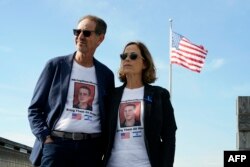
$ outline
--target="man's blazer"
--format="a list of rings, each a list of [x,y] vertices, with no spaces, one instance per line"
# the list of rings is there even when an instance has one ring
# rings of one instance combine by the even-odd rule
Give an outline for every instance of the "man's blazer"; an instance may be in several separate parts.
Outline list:
[[[28,109],[28,117],[32,133],[36,136],[36,140],[30,157],[32,163],[38,166],[40,163],[40,158],[41,152],[46,136],[50,135],[51,131],[54,127],[56,123],[59,119],[63,111],[66,102],[71,73],[73,64],[73,60],[76,53],[69,55],[58,57],[52,59],[47,63],[40,76],[36,85],[31,103]],[[109,98],[109,94],[114,87],[114,75],[112,71],[103,64],[98,61],[94,58],[94,63],[96,71],[97,82],[98,88],[98,95],[99,109],[101,117],[102,130],[106,118],[105,113],[106,108],[106,104]]]

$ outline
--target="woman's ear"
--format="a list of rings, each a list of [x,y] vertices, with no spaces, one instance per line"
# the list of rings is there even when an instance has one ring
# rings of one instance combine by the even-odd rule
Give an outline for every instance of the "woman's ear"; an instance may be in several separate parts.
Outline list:
[[[147,67],[146,63],[147,62],[143,61],[143,69],[144,71]]]

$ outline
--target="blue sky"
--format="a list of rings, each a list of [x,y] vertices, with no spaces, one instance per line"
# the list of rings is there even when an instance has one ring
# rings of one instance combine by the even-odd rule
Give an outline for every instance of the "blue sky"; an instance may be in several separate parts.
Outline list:
[[[74,39],[72,31],[80,17],[89,14],[100,16],[108,23],[108,29],[105,40],[97,50],[95,57],[111,68],[117,79],[117,72],[120,60],[119,55],[127,42],[133,40],[139,40],[145,43],[152,53],[157,69],[158,80],[154,83],[168,89],[169,81],[169,19],[173,18],[173,30],[183,35],[195,43],[204,45],[208,52],[205,64],[200,74],[196,73],[177,65],[173,65],[173,88],[172,101],[178,126],[176,148],[175,167],[214,167],[223,166],[223,150],[236,150],[236,134],[237,130],[236,113],[236,101],[238,96],[250,96],[249,64],[250,60],[249,50],[250,28],[249,16],[250,12],[250,3],[246,0],[213,0],[207,1],[191,0],[182,2],[173,0],[101,0],[97,1],[89,0],[45,0],[41,1],[27,0],[18,1],[10,0],[0,0],[0,18],[1,22],[0,31],[0,114],[1,118],[0,125],[0,136],[29,146],[33,145],[34,137],[30,130],[27,118],[27,111],[36,82],[45,64],[50,58],[75,52]],[[116,79],[116,87],[122,84]]]

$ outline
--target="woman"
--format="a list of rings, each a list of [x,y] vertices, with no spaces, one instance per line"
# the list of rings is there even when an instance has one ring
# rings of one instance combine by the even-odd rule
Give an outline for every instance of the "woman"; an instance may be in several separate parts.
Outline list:
[[[156,80],[156,76],[155,67],[150,52],[144,44],[140,42],[129,42],[125,47],[123,53],[120,55],[121,59],[121,64],[119,72],[119,78],[124,84],[120,87],[116,88],[113,94],[109,112],[107,132],[108,130],[108,141],[107,150],[104,161],[107,167],[172,167],[174,162],[175,148],[175,133],[177,129],[172,106],[170,100],[170,96],[168,91],[162,87],[149,85]],[[132,126],[126,127],[120,125],[125,120],[124,115],[125,112],[129,112],[123,109],[129,104],[135,105],[135,119],[141,122],[140,126]]]

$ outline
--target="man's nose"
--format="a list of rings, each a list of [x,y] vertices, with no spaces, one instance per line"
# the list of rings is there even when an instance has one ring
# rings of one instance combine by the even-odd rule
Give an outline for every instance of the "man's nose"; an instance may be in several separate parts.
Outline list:
[[[85,37],[82,31],[81,32],[78,37],[80,39],[84,39]]]

